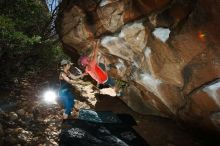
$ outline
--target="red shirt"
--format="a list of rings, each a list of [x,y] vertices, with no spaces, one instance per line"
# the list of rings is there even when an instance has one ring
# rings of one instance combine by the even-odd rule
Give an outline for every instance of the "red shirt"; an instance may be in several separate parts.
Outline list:
[[[104,84],[108,79],[108,76],[106,72],[97,64],[95,60],[93,61],[91,61],[86,67],[85,72],[87,73],[95,80],[100,84]]]

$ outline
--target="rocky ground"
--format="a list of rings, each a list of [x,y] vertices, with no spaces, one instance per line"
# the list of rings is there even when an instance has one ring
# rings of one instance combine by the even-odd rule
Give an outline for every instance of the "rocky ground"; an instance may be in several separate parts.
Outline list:
[[[44,103],[41,97],[41,92],[46,88],[53,84],[57,88],[56,74],[52,71],[46,71],[37,75],[28,75],[19,80],[15,80],[13,88],[9,88],[10,90],[1,91],[0,96],[0,146],[12,146],[14,145],[19,146],[23,145],[28,146],[54,146],[58,145],[59,137],[62,127],[62,107],[58,104],[54,104],[52,105]],[[198,139],[195,135],[189,133],[183,128],[171,120],[152,116],[145,116],[136,113],[127,107],[119,98],[95,94],[94,90],[95,88],[91,83],[78,80],[75,85],[77,96],[75,108],[77,109],[84,108],[89,109],[89,108],[101,111],[112,111],[116,113],[127,113],[133,116],[138,125],[133,127],[137,132],[141,136],[152,146],[199,146],[206,145],[202,139]],[[211,145],[215,145],[214,141],[212,144]]]

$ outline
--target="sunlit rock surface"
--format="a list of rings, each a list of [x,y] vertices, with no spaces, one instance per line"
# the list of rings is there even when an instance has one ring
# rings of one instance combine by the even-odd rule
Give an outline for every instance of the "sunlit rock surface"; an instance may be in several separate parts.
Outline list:
[[[123,94],[120,98],[130,107],[134,110],[140,113],[179,118],[185,121],[204,127],[212,129],[219,130],[220,124],[220,116],[219,112],[220,106],[220,89],[219,85],[220,71],[220,12],[220,3],[215,0],[200,0],[196,1],[188,0],[184,1],[180,0],[140,0],[136,1],[132,0],[103,0],[99,1],[93,0],[63,0],[62,4],[59,10],[59,15],[57,19],[57,29],[65,50],[72,50],[78,52],[79,55],[90,54],[92,50],[91,43],[94,39],[100,39],[101,41],[98,60],[102,63],[104,59],[112,67],[108,69],[109,75],[116,79],[124,81],[129,84],[123,90]]]

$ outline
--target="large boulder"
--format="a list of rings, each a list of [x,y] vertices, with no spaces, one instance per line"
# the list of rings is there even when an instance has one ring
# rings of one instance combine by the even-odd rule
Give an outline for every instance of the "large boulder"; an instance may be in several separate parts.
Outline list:
[[[103,0],[99,1],[93,0],[63,0],[60,7],[57,19],[57,30],[66,52],[76,60],[78,59],[78,55],[91,54],[92,50],[91,46],[93,39],[100,39],[101,41],[98,52],[98,62],[106,62],[110,67],[108,70],[109,75],[128,84],[123,91],[123,96],[119,97],[130,107],[137,112],[144,114],[149,114],[181,119],[190,123],[195,123],[200,126],[216,130],[219,129],[220,114],[218,110],[220,106],[219,102],[220,92],[219,80],[220,76],[220,34],[220,12],[220,3],[215,0],[199,0],[195,1],[189,0],[166,0],[162,1],[154,0]]]
[[[220,128],[220,114],[219,110],[220,102],[219,96],[220,88],[220,80],[217,80],[207,85],[196,90],[189,96],[188,103],[184,106],[186,106],[181,112],[181,118],[184,119],[188,119],[192,124],[197,126],[201,126],[205,125],[210,128]]]

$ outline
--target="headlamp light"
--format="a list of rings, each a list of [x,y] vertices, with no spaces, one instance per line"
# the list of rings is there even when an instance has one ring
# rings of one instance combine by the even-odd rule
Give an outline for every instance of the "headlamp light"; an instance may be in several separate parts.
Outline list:
[[[56,103],[56,99],[57,97],[56,92],[52,90],[47,90],[49,91],[45,91],[45,93],[43,95],[44,101],[47,103],[55,104]]]

